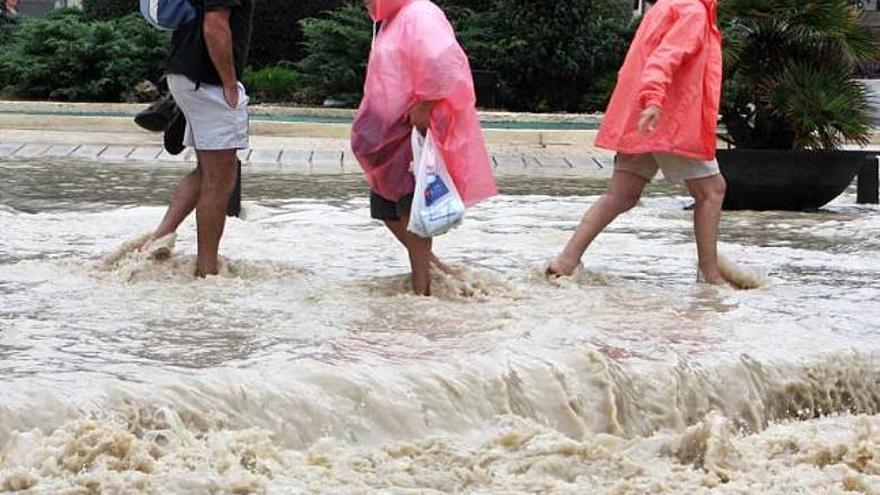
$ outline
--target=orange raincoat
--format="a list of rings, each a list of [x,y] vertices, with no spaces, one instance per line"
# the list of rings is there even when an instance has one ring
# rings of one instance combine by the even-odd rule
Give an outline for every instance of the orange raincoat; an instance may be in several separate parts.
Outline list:
[[[722,38],[716,22],[717,0],[660,0],[647,13],[638,31],[619,75],[619,79],[597,138],[597,146],[627,154],[638,154],[660,152],[707,160],[714,160],[717,141],[716,134],[722,82]],[[653,104],[663,109],[655,132],[645,135],[636,129],[641,112]]]
[[[375,0],[374,21],[382,21],[382,27],[374,41],[369,61],[364,95],[354,123],[351,141],[353,151],[364,171],[371,190],[388,200],[395,201],[414,191],[415,183],[409,168],[412,161],[411,136],[412,128],[406,124],[407,112],[419,101],[436,101],[430,117],[430,130],[465,205],[470,205],[497,194],[489,157],[475,107],[476,100],[469,62],[442,10],[429,0]]]

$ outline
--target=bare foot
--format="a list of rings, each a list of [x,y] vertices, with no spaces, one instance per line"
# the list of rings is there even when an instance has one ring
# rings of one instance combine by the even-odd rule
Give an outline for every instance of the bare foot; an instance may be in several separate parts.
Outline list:
[[[156,237],[155,238],[155,233],[148,235],[138,247],[137,250],[141,252],[145,252],[147,251],[149,246],[155,241]]]
[[[139,251],[141,246],[146,243],[150,236],[150,234],[142,234],[137,237],[126,241],[122,245],[112,252],[103,257],[102,262],[105,266],[111,266],[115,265],[128,254]]]
[[[410,279],[411,283],[411,289],[413,294],[417,296],[424,297],[431,297],[431,290],[430,275],[427,281],[418,280],[415,276],[411,275]]]
[[[556,278],[572,276],[577,270],[580,265],[579,260],[569,260],[560,255],[549,263],[545,273],[548,278]]]
[[[156,237],[156,233],[152,235],[140,246],[139,251],[145,253],[151,258],[160,261],[166,260],[170,258],[176,242],[176,233],[171,233],[160,237]]]
[[[209,276],[215,276],[218,274],[216,273],[208,273],[198,268],[197,268],[194,273],[194,277],[198,279],[205,279]]]
[[[436,268],[441,272],[447,275],[451,276],[456,274],[458,272],[454,268],[442,262],[437,256],[432,253],[430,260],[431,265]]]
[[[216,267],[212,270],[205,269],[199,266],[197,266],[194,274],[195,278],[204,279],[210,276],[215,276],[219,275],[219,268],[215,266]]]
[[[725,286],[730,287],[731,285],[729,281],[724,277],[718,269],[712,270],[708,270],[698,269],[698,275],[697,279],[698,283],[720,286]]]

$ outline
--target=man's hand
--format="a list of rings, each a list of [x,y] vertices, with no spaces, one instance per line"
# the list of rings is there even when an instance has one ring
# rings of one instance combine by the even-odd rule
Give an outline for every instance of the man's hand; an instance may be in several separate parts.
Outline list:
[[[233,85],[224,85],[223,89],[226,102],[231,108],[238,108],[239,102],[239,91],[237,83]]]
[[[420,102],[414,105],[407,114],[407,123],[413,127],[417,128],[421,131],[425,131],[429,127],[431,111],[436,103],[432,101],[426,101],[424,102]]]
[[[652,134],[656,129],[661,116],[661,108],[653,105],[648,107],[642,112],[638,121],[637,128],[642,134]]]

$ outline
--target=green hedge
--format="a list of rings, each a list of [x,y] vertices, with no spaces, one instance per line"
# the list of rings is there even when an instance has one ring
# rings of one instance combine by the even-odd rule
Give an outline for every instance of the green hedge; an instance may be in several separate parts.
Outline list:
[[[305,55],[303,49],[303,35],[300,20],[321,16],[326,12],[342,6],[346,0],[256,0],[254,22],[249,59],[251,64],[260,67],[286,61],[293,62],[301,60]]]
[[[269,66],[256,70],[248,67],[243,76],[243,81],[250,95],[259,103],[283,103],[294,102],[303,100],[303,96],[299,93],[300,83],[300,78],[297,72],[290,66],[282,65],[280,66]]]
[[[114,20],[135,13],[139,11],[139,0],[83,0],[82,6],[86,17],[91,20]]]
[[[362,94],[372,35],[373,24],[360,0],[349,1],[336,9],[325,13],[322,17],[306,19],[301,22],[303,37],[303,57],[296,65],[300,77],[301,89],[299,93],[305,103],[320,104],[326,99],[332,99],[349,106],[356,106]],[[456,25],[464,25],[477,13],[491,5],[493,0],[443,0],[438,3],[445,9],[452,23]]]
[[[455,27],[474,69],[496,71],[499,75],[499,106],[513,110],[544,111],[603,111],[633,31],[628,0],[561,0],[547,3],[530,0],[438,0]],[[85,0],[85,12],[62,8],[43,20],[27,19],[0,32],[4,47],[0,54],[0,92],[28,98],[119,101],[121,94],[145,79],[154,81],[161,75],[169,44],[168,34],[153,28],[135,14],[113,18],[136,9],[137,0]],[[256,70],[249,70],[244,80],[258,100],[319,104],[330,98],[354,107],[361,96],[373,25],[360,0],[259,0],[257,4],[251,61]]]
[[[0,14],[0,46],[6,46],[6,41],[10,36],[16,25],[16,21],[15,18]]]
[[[119,101],[122,94],[144,79],[155,81],[161,76],[169,44],[168,33],[154,29],[135,14],[112,21],[88,21],[81,10],[59,9],[44,19],[25,19],[10,34],[0,55],[0,87],[4,93],[25,98],[78,101]]]
[[[346,0],[257,0],[255,4],[254,27],[251,40],[250,63],[259,67],[270,65],[285,61],[297,61],[304,57],[302,32],[300,21],[307,18],[321,16],[324,12],[340,7]],[[113,20],[138,11],[139,0],[83,0],[83,10],[89,20]]]
[[[446,10],[475,69],[496,71],[499,75],[499,105],[511,110],[542,111],[603,111],[616,81],[616,74],[635,30],[629,0],[563,0],[537,3],[533,0],[501,0],[469,2],[462,0],[447,0],[440,3]],[[301,75],[302,90],[314,104],[328,97],[354,105],[361,94],[369,50],[372,24],[361,3],[356,0],[320,18],[303,21],[306,57],[296,66]]]
[[[365,12],[363,6],[353,2],[331,12],[326,19],[309,19],[302,22],[307,56],[296,66],[300,73],[303,93],[311,103],[319,103],[328,98],[337,100],[354,107],[360,98],[365,78],[366,67],[372,36],[372,22]]]
[[[463,36],[474,67],[498,71],[500,79],[499,103],[511,110],[544,111],[584,111],[585,95],[594,90],[594,86],[605,74],[616,72],[625,54],[632,14],[630,2],[625,0],[570,0],[546,2],[536,2],[532,0],[496,0],[492,9],[474,16]]]

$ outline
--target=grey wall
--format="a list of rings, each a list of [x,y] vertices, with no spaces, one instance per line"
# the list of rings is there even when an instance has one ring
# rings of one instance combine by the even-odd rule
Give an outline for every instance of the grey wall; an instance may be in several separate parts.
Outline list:
[[[54,8],[64,6],[81,6],[81,0],[19,0],[17,9],[21,14],[31,16],[42,16]]]

